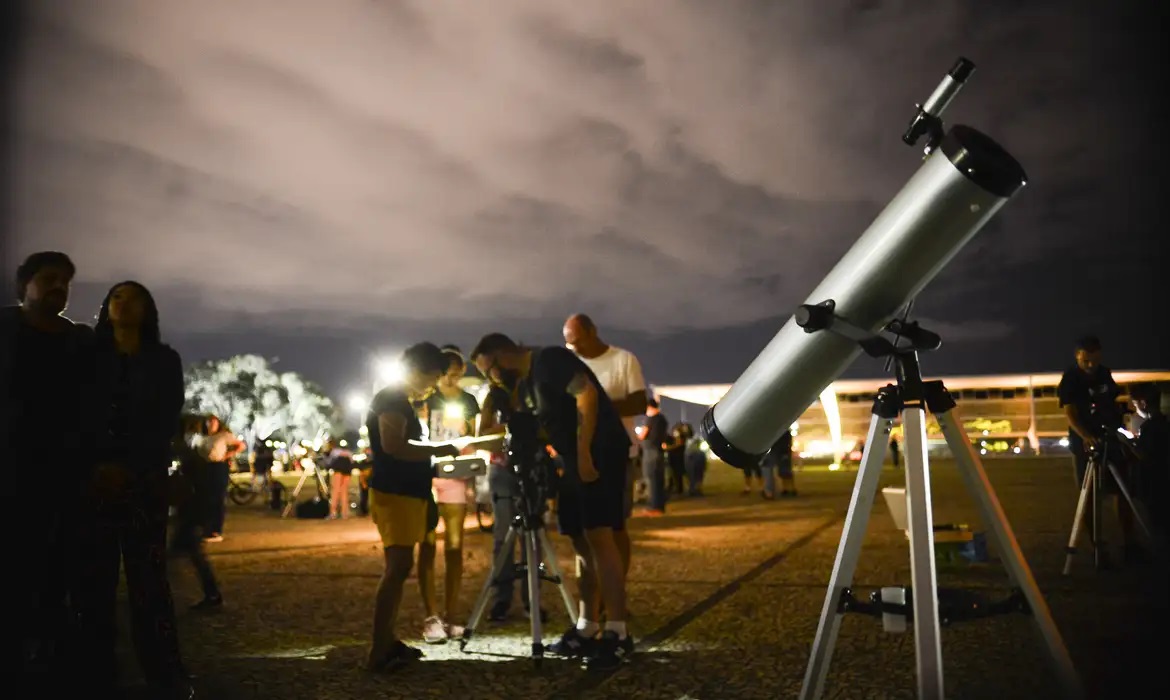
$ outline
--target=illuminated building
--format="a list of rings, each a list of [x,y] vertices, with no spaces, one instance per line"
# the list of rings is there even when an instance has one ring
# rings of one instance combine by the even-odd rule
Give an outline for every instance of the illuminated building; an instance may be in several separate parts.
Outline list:
[[[1063,448],[1062,442],[1068,432],[1068,422],[1056,396],[1061,373],[1025,375],[958,376],[941,378],[958,403],[958,409],[971,439],[986,454],[1033,454]],[[850,459],[856,447],[863,441],[870,422],[872,404],[877,392],[891,380],[882,379],[840,380],[831,384],[797,421],[794,448],[804,456],[814,458]],[[652,386],[654,395],[704,407],[713,405],[721,399],[731,384]],[[1131,384],[1150,382],[1170,383],[1170,371],[1113,371],[1114,377],[1124,391]],[[945,451],[945,443],[935,421],[928,421],[928,449]],[[897,425],[893,434],[900,439],[901,426]],[[697,419],[705,409],[698,409],[692,420]],[[1163,403],[1170,393],[1164,391]]]

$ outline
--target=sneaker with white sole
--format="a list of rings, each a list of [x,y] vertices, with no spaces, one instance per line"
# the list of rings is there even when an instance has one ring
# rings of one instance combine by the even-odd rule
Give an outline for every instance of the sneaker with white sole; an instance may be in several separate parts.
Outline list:
[[[448,639],[447,629],[441,618],[437,616],[433,616],[427,618],[424,622],[422,636],[425,643],[432,644],[444,644]]]

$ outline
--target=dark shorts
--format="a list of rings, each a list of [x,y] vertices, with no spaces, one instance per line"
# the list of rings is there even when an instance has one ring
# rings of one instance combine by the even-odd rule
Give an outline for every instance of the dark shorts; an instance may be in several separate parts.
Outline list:
[[[566,459],[565,478],[561,480],[557,498],[558,532],[569,537],[583,534],[586,530],[609,528],[615,531],[624,530],[626,518],[627,485],[626,466],[629,458],[624,455],[608,460],[603,464],[595,459],[595,465],[602,476],[590,484],[581,484],[576,475],[576,464]]]

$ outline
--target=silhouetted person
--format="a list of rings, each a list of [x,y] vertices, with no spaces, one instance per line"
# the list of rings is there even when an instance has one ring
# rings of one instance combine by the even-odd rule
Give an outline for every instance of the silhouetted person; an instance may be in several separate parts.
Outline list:
[[[0,309],[0,426],[3,436],[2,454],[28,478],[40,482],[48,498],[31,498],[15,495],[8,499],[10,525],[17,529],[9,541],[8,561],[14,575],[9,576],[11,605],[7,667],[20,669],[21,674],[52,673],[53,680],[63,677],[51,667],[63,659],[64,645],[71,625],[66,606],[68,565],[75,559],[73,525],[80,489],[83,440],[82,394],[88,389],[92,333],[87,326],[76,324],[64,317],[75,267],[66,254],[49,251],[31,254],[16,271],[16,294],[20,305]],[[44,679],[32,681],[43,687]]]
[[[179,354],[161,342],[157,307],[148,290],[137,282],[124,282],[114,286],[104,299],[95,328],[95,386],[88,403],[87,418],[95,428],[91,457],[92,468],[82,510],[84,524],[80,535],[82,572],[78,600],[83,655],[81,674],[86,688],[102,698],[117,692],[116,633],[116,597],[120,569],[124,566],[131,621],[132,640],[144,677],[156,697],[192,697],[194,693],[180,658],[172,597],[165,562],[168,497],[167,481],[175,426],[179,424],[184,398],[183,372]]]
[[[180,462],[180,472],[189,488],[176,507],[175,532],[171,541],[172,551],[185,555],[193,566],[201,585],[204,597],[191,608],[200,611],[216,609],[223,605],[223,598],[206,553],[203,541],[203,526],[207,518],[207,507],[210,497],[207,491],[210,481],[207,475],[207,463],[199,453],[198,446],[204,436],[205,420],[198,416],[183,427],[183,432],[177,441],[176,452]]]

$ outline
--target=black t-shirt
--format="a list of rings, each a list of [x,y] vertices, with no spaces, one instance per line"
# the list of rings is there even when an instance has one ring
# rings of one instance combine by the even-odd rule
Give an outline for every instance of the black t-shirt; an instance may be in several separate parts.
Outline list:
[[[132,445],[131,432],[131,410],[132,396],[129,357],[118,355],[113,363],[116,373],[111,384],[108,418],[105,432],[99,441],[98,460],[123,463],[129,460]]]
[[[461,391],[458,397],[445,397],[438,391],[434,391],[426,401],[428,420],[428,440],[434,442],[448,441],[456,438],[474,434],[475,420],[480,410],[478,403],[473,395],[465,391]]]
[[[599,469],[611,462],[623,464],[629,452],[630,442],[619,415],[595,375],[575,354],[563,347],[533,348],[530,371],[521,394],[529,408],[536,413],[555,450],[567,461],[576,459],[578,419],[575,398],[568,393],[568,386],[577,374],[584,374],[595,387],[597,395],[597,415],[591,449],[595,465]]]
[[[662,445],[667,439],[669,428],[667,419],[660,413],[648,417],[645,425],[646,429],[642,442],[642,447],[643,451],[662,452]]]
[[[1086,428],[1094,429],[1100,426],[1093,425],[1093,409],[1094,405],[1110,410],[1121,392],[1107,367],[1099,365],[1091,374],[1087,374],[1075,365],[1065,371],[1058,387],[1059,404],[1062,408],[1069,405],[1075,406],[1076,414]],[[1069,434],[1070,448],[1075,452],[1083,449],[1083,439],[1070,425]]]
[[[381,437],[378,415],[391,414],[402,416],[406,422],[406,440],[420,441],[422,437],[422,426],[405,392],[396,388],[387,388],[378,393],[373,400],[366,420],[367,432],[373,456],[372,474],[369,481],[370,487],[383,493],[396,494],[429,500],[434,471],[429,459],[417,461],[402,460],[385,453],[381,446]]]
[[[87,387],[92,345],[89,338],[73,328],[66,328],[58,332],[44,332],[18,318],[15,322],[16,333],[10,379],[7,383],[12,394],[6,398],[15,409],[7,428],[12,445],[40,446],[49,445],[74,449],[82,446],[82,399]],[[53,454],[56,450],[50,450],[49,459],[59,456],[68,460],[71,456]]]

